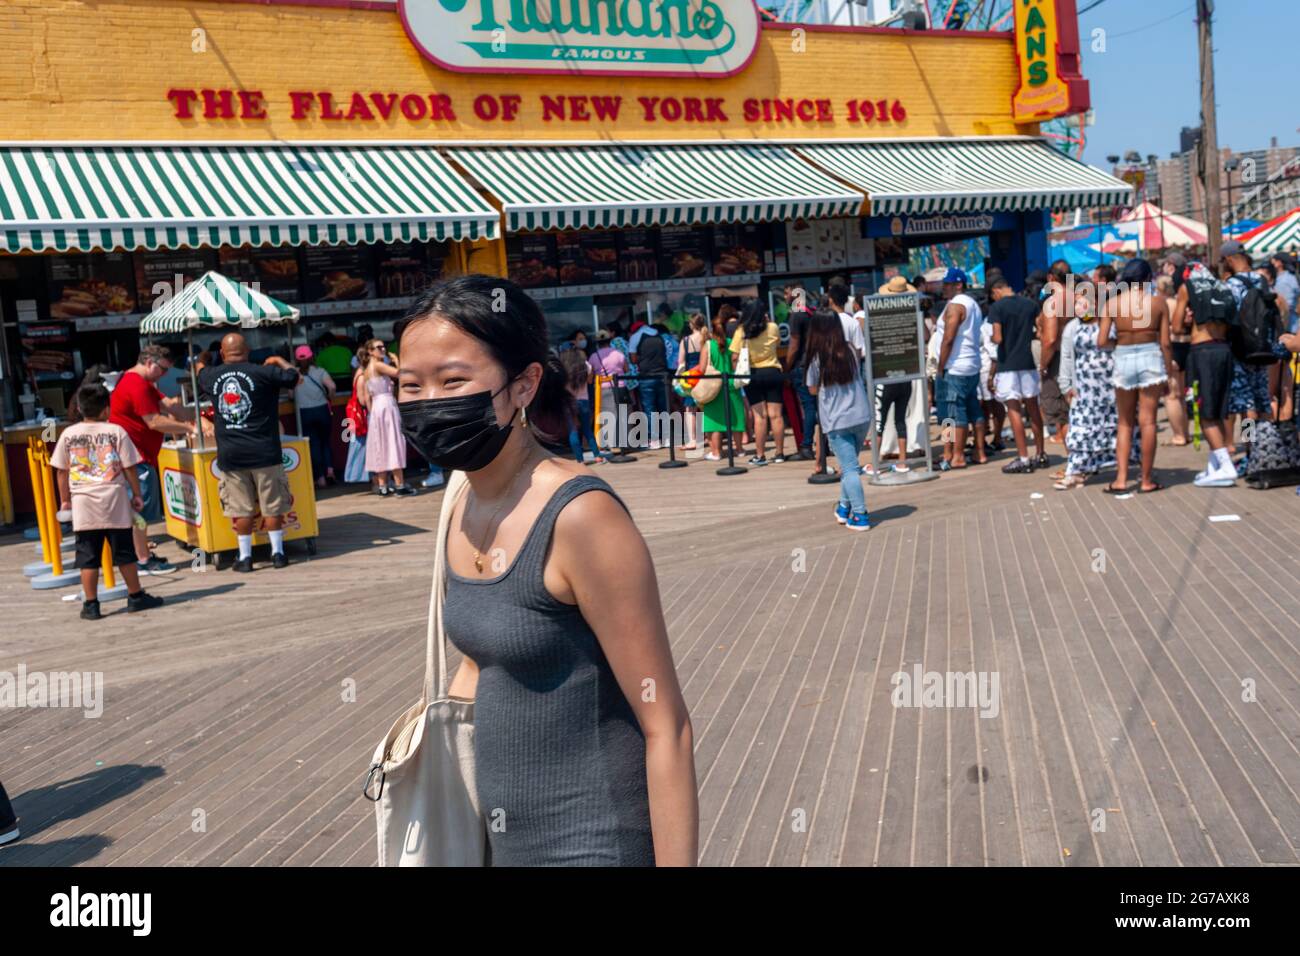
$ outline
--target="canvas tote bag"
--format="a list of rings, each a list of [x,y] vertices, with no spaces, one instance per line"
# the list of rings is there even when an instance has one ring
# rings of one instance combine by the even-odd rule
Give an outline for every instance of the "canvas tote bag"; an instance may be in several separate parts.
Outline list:
[[[445,493],[438,524],[427,636],[426,673],[421,700],[399,717],[377,747],[363,792],[375,805],[380,866],[452,866],[475,867],[486,865],[487,841],[485,822],[479,808],[475,785],[473,702],[449,697],[445,634],[442,616],[446,584],[446,542],[452,511],[468,484],[463,472],[453,472]]]

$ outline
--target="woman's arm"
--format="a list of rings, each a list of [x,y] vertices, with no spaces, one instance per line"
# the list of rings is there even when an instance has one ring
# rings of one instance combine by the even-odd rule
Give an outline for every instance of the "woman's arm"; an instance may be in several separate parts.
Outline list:
[[[399,375],[399,371],[395,361],[393,365],[373,360],[369,365],[379,373],[393,379],[397,379]],[[395,358],[390,352],[390,358]]]
[[[645,736],[647,785],[656,862],[661,866],[692,866],[698,861],[698,804],[691,723],[677,678],[663,615],[653,563],[646,545],[630,516],[612,496],[602,493],[583,494],[562,510],[556,524],[552,556],[556,570],[593,631]],[[592,528],[601,528],[599,535],[590,534]],[[556,593],[563,600],[571,595]]]
[[[1058,387],[1063,395],[1073,389],[1073,378],[1075,362],[1074,341],[1074,330],[1072,326],[1076,320],[1072,320],[1067,325],[1061,340],[1061,359],[1058,374]]]

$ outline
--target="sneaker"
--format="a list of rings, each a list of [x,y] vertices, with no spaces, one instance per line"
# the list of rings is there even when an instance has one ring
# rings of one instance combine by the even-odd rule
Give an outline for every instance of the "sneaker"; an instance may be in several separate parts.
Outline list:
[[[383,497],[389,496],[392,493],[387,485],[376,487],[373,493],[378,496]]]
[[[142,590],[132,595],[128,595],[127,604],[127,610],[131,613],[153,609],[162,606],[164,602],[162,597],[148,594]]]
[[[814,460],[816,456],[810,447],[800,447],[796,456],[796,459],[801,461]]]
[[[896,464],[893,467],[893,471],[898,474],[905,474],[910,472],[910,466],[903,464]]]
[[[1035,470],[1035,466],[1032,460],[1027,461],[1018,457],[1007,464],[1001,469],[1004,474],[1026,474],[1031,473]]]
[[[863,531],[871,529],[871,524],[869,514],[864,512],[860,514],[852,514],[847,521],[846,526],[850,531]]]
[[[16,841],[20,835],[20,831],[17,825],[16,820],[12,824],[0,826],[0,846]]]
[[[138,563],[137,566],[138,573],[142,575],[163,575],[172,573],[176,571],[176,567],[166,560],[159,557],[155,554],[151,554],[147,561]]]
[[[401,496],[410,496],[417,495],[418,493],[415,488],[405,483],[395,487],[392,492],[394,495]]]
[[[428,489],[442,487],[445,483],[445,476],[441,473],[431,473],[422,481],[422,487]]]
[[[1047,468],[1050,464],[1049,459],[1046,453],[1040,453],[1036,458],[1031,461],[1036,468]]]
[[[1198,487],[1233,487],[1236,483],[1235,468],[1230,467],[1225,470],[1209,470],[1208,468],[1195,476],[1192,483]]]
[[[769,462],[765,457],[755,457],[749,458],[749,464],[758,467],[766,466]]]
[[[102,616],[100,608],[100,601],[96,600],[83,601],[83,606],[80,613],[80,618],[84,620],[99,620]]]
[[[237,559],[232,566],[232,571],[243,573],[251,572],[254,570],[251,556]]]
[[[705,461],[715,462],[722,460],[721,456],[708,451],[703,457]]]
[[[850,517],[850,510],[848,505],[844,504],[837,504],[835,512],[836,521],[840,524],[846,524]]]
[[[272,553],[272,566],[277,569],[287,567],[290,562],[285,553],[281,552]]]
[[[788,459],[782,455],[777,455],[772,459],[772,463],[785,463]]]

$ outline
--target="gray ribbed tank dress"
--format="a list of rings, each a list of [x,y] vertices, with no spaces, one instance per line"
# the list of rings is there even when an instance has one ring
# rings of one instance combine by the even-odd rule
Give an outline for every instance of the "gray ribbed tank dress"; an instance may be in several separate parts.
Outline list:
[[[625,866],[654,865],[646,777],[645,741],[638,723],[593,632],[576,606],[557,601],[544,586],[543,570],[558,513],[577,496],[595,490],[615,495],[604,480],[580,475],[565,482],[544,507],[511,565],[498,577],[483,580],[460,577],[449,569],[443,619],[449,641],[479,665],[475,715],[476,780],[480,807],[487,818],[492,866],[588,865]]]

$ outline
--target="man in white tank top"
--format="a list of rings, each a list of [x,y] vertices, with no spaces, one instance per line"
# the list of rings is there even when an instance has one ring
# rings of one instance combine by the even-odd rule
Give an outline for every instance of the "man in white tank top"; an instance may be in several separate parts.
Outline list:
[[[936,396],[945,444],[951,441],[951,454],[945,447],[945,456],[953,469],[966,468],[965,445],[969,429],[973,426],[975,430],[975,451],[980,464],[987,460],[984,449],[985,420],[978,396],[980,361],[981,329],[984,319],[980,306],[967,292],[968,281],[965,272],[956,268],[950,268],[943,279],[943,295],[949,301],[942,316],[943,334],[939,357],[939,376],[936,381]]]

